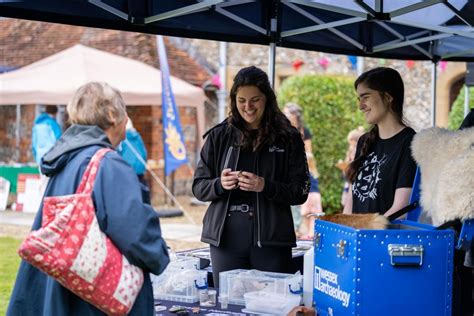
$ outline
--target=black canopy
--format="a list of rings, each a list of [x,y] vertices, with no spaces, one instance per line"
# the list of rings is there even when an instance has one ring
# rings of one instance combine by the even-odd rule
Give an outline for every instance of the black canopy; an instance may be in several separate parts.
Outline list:
[[[267,45],[274,42],[278,46],[340,54],[396,59],[474,61],[474,1],[462,0],[399,0],[395,1],[371,0],[239,0],[167,0],[36,0],[30,1],[12,0],[0,0],[0,16],[11,17],[86,26],[175,36]]]

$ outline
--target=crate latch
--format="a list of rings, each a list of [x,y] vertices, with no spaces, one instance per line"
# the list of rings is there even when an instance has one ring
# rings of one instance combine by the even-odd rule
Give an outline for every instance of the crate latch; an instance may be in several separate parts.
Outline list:
[[[338,257],[345,258],[346,256],[346,247],[347,243],[346,240],[340,240],[338,244],[336,245],[336,249],[337,255]]]
[[[317,232],[314,236],[314,248],[317,249],[319,248],[321,239],[321,233]]]
[[[388,249],[392,266],[422,266],[423,262],[423,255],[424,249],[422,245],[393,244],[389,244]]]

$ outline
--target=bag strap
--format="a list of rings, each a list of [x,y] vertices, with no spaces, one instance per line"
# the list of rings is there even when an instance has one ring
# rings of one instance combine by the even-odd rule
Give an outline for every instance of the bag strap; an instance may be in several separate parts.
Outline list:
[[[412,210],[417,208],[419,205],[419,201],[414,201],[414,202],[404,207],[392,214],[387,217],[389,221],[392,221],[403,215],[404,215]]]
[[[76,194],[91,194],[100,162],[107,152],[112,151],[110,148],[102,148],[97,151],[91,159],[84,174],[80,183],[77,189]]]

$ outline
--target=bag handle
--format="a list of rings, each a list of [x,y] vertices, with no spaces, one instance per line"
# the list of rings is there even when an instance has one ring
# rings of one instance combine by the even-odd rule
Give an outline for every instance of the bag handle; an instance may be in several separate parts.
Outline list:
[[[112,151],[110,148],[102,148],[97,151],[91,159],[84,174],[80,183],[77,189],[76,194],[91,194],[100,162],[107,152]]]
[[[405,214],[415,209],[419,206],[419,201],[415,201],[410,204],[406,206],[392,214],[387,217],[389,221],[392,221]]]

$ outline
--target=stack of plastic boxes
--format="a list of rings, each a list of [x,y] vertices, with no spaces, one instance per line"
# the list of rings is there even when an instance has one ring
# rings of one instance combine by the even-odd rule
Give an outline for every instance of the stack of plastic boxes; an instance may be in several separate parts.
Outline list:
[[[153,286],[154,298],[179,302],[194,303],[199,301],[199,289],[203,289],[207,288],[207,271],[199,270],[199,258],[191,257],[179,257],[171,262],[162,274],[158,276],[151,274],[151,278]]]
[[[229,304],[244,305],[248,308],[249,303],[253,307],[252,310],[255,311],[261,307],[268,306],[271,299],[277,298],[278,302],[274,302],[273,306],[293,304],[296,306],[300,303],[302,294],[302,285],[303,283],[301,274],[289,274],[269,272],[254,270],[237,269],[220,273],[219,279],[220,289],[220,295],[227,295]]]

